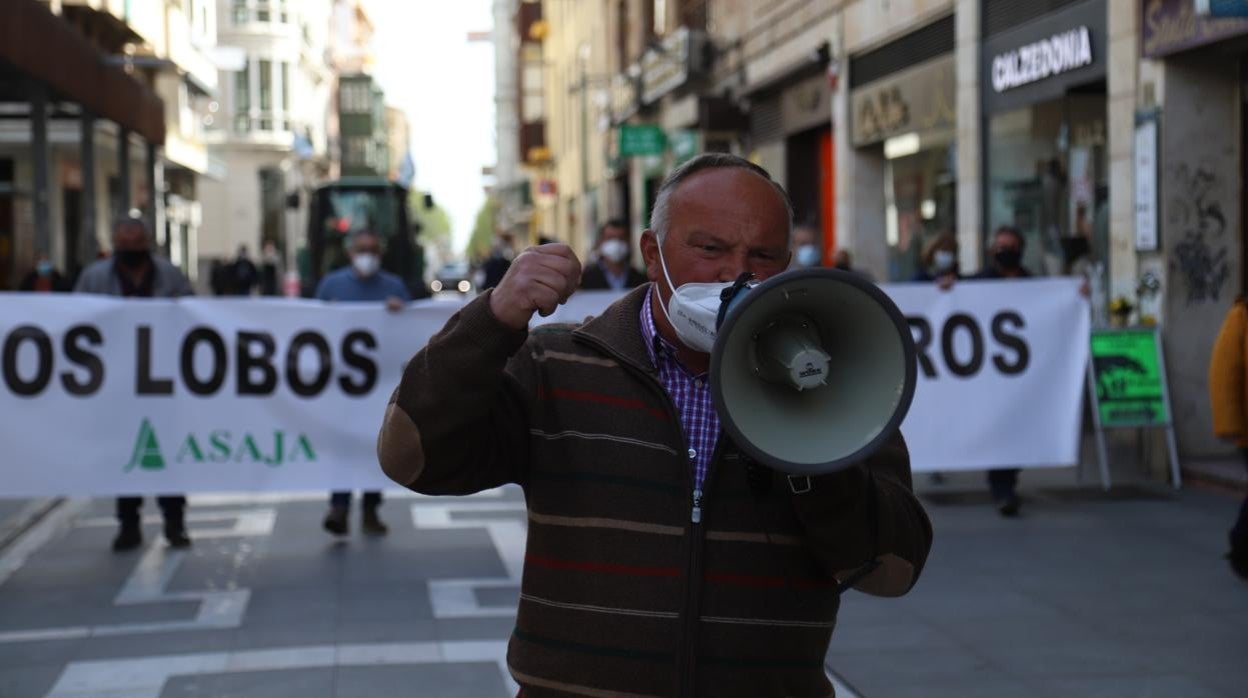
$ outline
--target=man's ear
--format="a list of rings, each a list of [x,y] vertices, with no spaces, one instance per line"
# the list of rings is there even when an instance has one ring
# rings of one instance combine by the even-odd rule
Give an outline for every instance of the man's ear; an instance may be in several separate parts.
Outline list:
[[[648,279],[654,283],[663,277],[659,255],[659,244],[656,233],[647,228],[642,234],[640,241],[640,248]]]

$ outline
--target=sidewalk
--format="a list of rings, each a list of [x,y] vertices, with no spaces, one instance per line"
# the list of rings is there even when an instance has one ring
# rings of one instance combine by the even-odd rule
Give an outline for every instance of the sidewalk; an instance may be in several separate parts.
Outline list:
[[[935,540],[928,566],[914,591],[900,599],[879,599],[855,593],[847,595],[828,657],[829,665],[863,695],[895,698],[943,696],[999,698],[1051,696],[1237,698],[1248,692],[1248,584],[1235,577],[1222,557],[1237,507],[1236,498],[1191,487],[1179,492],[1156,486],[1123,486],[1105,495],[1097,489],[1025,488],[1023,516],[1015,521],[999,517],[983,491],[933,493],[924,499],[935,528]]]

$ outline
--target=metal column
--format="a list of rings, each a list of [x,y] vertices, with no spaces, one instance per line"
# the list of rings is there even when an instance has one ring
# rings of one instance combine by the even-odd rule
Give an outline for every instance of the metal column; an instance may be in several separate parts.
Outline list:
[[[131,205],[130,149],[129,145],[130,132],[128,128],[119,125],[118,138],[118,189],[115,204],[115,214],[120,217],[128,215]]]
[[[33,164],[33,187],[34,243],[36,255],[50,253],[49,169],[47,133],[47,89],[41,82],[29,80],[32,160]]]
[[[164,191],[163,170],[158,153],[157,147],[154,143],[146,142],[146,166],[150,197],[148,209],[144,214],[146,222],[152,232],[154,244],[164,253],[168,254],[168,241],[165,228],[164,203]]]
[[[92,113],[84,109],[81,116],[81,149],[80,156],[82,175],[82,218],[81,222],[82,228],[79,240],[79,249],[71,252],[76,258],[79,264],[84,267],[94,261],[99,246],[97,233],[95,134],[95,119]]]

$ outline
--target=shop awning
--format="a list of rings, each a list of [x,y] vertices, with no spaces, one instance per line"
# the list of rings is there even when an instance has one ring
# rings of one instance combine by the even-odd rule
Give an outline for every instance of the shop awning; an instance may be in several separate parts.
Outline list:
[[[162,101],[146,85],[126,73],[121,67],[106,65],[103,55],[70,25],[50,12],[48,8],[37,0],[2,0],[0,4],[0,73],[23,75],[44,83],[52,92],[52,98],[78,103],[97,116],[111,120],[142,136],[147,141],[159,145],[164,144],[165,126]]]

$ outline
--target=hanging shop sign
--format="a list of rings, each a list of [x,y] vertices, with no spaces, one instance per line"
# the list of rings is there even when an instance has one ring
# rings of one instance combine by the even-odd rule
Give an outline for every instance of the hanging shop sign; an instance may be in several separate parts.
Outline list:
[[[644,104],[651,104],[667,94],[683,86],[692,78],[703,73],[705,66],[704,56],[705,34],[683,27],[664,38],[658,47],[647,50],[640,59],[641,77],[641,99]]]
[[[992,57],[992,88],[999,93],[1093,64],[1091,32],[1087,26],[1080,26]]]
[[[657,125],[652,124],[634,125],[625,124],[620,126],[618,130],[619,141],[618,146],[619,155],[623,157],[653,155],[662,155],[665,149],[666,139],[663,130]]]
[[[1192,0],[1145,0],[1141,22],[1141,50],[1145,57],[1160,57],[1248,33],[1248,19],[1243,15],[1200,13]],[[1248,11],[1248,4],[1241,1],[1236,3],[1219,3],[1239,5],[1243,10]]]
[[[1070,89],[1104,79],[1107,71],[1107,5],[1105,0],[1087,0],[991,36],[984,41],[982,52],[981,81],[984,113],[995,113],[1019,108],[1061,97]]]
[[[905,133],[952,129],[956,127],[956,63],[953,55],[946,55],[858,88],[851,93],[851,133],[853,146],[863,146],[883,141],[891,137]]]

